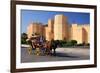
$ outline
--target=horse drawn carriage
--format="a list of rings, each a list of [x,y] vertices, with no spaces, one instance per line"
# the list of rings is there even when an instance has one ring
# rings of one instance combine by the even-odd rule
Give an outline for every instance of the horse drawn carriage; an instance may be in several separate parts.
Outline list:
[[[30,41],[30,47],[28,48],[28,52],[29,54],[40,55],[50,55],[52,53],[51,44],[49,41],[45,41],[45,40],[42,36],[36,35],[33,36],[29,39],[27,40]]]

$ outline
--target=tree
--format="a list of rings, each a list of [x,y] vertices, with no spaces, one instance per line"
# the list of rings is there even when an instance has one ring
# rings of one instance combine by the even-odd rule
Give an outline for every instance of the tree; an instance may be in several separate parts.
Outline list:
[[[26,33],[22,33],[21,36],[21,44],[27,44],[26,38],[27,39],[28,38]]]
[[[74,46],[77,45],[77,41],[75,40],[71,40],[71,44]]]
[[[26,39],[27,39],[27,34],[26,33],[22,33],[21,36],[21,38]]]

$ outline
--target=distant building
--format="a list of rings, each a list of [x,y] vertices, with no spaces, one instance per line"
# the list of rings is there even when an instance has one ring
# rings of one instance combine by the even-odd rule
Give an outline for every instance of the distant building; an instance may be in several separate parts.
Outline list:
[[[52,39],[57,40],[75,40],[79,43],[90,43],[90,39],[89,41],[90,37],[90,25],[89,24],[85,24],[81,25],[75,24],[69,25],[67,19],[68,18],[61,14],[57,15],[55,15],[54,21],[53,19],[49,19],[48,22],[48,23],[45,27],[43,24],[39,23],[33,23],[29,24],[29,27],[28,25],[27,30],[28,38],[31,38],[33,33],[36,33],[42,35],[47,39],[45,40],[51,41]]]

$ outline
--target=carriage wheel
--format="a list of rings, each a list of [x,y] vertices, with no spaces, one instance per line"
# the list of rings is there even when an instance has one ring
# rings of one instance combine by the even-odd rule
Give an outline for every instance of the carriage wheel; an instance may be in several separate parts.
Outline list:
[[[39,48],[36,48],[35,53],[35,55],[39,55],[37,56],[41,55],[41,52]]]
[[[28,54],[31,55],[32,53],[32,48],[30,48],[32,47],[28,48]]]

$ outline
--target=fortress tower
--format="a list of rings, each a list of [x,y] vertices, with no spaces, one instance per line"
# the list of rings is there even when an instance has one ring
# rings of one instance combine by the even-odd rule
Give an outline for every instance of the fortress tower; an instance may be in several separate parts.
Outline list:
[[[54,29],[54,40],[65,40],[63,39],[67,40],[68,39],[68,35],[67,26],[68,28],[67,24],[67,20],[65,16],[63,15],[57,15],[55,16]]]
[[[27,27],[27,31],[28,37],[29,39],[31,37],[33,33],[38,33],[36,34],[44,35],[44,28],[42,24],[40,23],[33,23],[29,24],[29,26]]]
[[[46,40],[51,41],[54,37],[54,20],[50,19],[48,21],[48,27],[45,27],[46,33]]]

